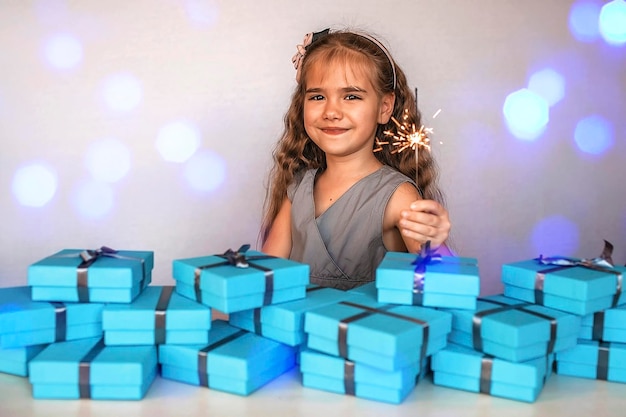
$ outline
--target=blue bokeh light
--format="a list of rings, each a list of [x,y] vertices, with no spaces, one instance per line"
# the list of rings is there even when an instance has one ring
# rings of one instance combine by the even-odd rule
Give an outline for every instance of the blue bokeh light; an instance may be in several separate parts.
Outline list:
[[[608,44],[617,45],[621,45],[626,44],[626,2],[623,0],[614,0],[602,6],[599,17],[599,30],[602,37]]]
[[[211,26],[217,22],[219,15],[219,11],[217,2],[212,0],[185,0],[185,8],[188,18],[193,22],[204,25]]]
[[[532,244],[537,256],[541,255],[548,256],[573,256],[579,247],[579,230],[575,223],[562,216],[556,215],[544,219],[537,223],[534,228],[532,234]]]
[[[599,30],[598,21],[601,9],[599,5],[590,1],[577,1],[571,7],[569,17],[569,26],[571,34],[579,41],[584,42],[592,42],[599,38]]]
[[[79,40],[74,36],[67,34],[57,34],[47,39],[44,45],[44,52],[46,59],[52,67],[59,69],[70,69],[78,66],[83,61],[83,48]]]
[[[116,139],[103,139],[90,144],[86,150],[84,162],[86,167],[95,180],[112,183],[120,180],[128,174],[131,164],[131,155],[129,150],[124,143]]]
[[[103,97],[107,105],[112,109],[116,111],[127,112],[131,111],[138,107],[142,100],[143,94],[142,88],[138,79],[130,73],[117,73],[106,78],[103,83],[102,91]]]
[[[164,160],[171,162],[186,162],[197,150],[201,143],[201,134],[198,128],[190,122],[182,121],[175,121],[164,126],[158,131],[156,142],[156,148]]]
[[[32,163],[19,168],[15,173],[12,183],[12,190],[15,197],[21,205],[31,207],[44,207],[55,195],[57,190],[58,184],[56,172],[52,168],[40,163]]]
[[[574,135],[574,139],[578,148],[583,152],[595,155],[599,155],[605,153],[613,146],[614,140],[614,130],[611,123],[599,115],[592,115],[578,121],[575,128]]]
[[[205,150],[195,154],[185,165],[184,172],[184,177],[192,188],[196,190],[206,192],[213,191],[220,187],[226,179],[226,163],[222,157],[214,152],[209,150]]]
[[[529,79],[528,85],[528,89],[532,92],[540,96],[546,100],[550,106],[554,106],[557,103],[562,100],[565,94],[565,79],[560,73],[550,68],[546,68],[532,74]]]
[[[527,89],[521,89],[508,95],[503,106],[503,112],[505,120],[510,132],[516,137],[523,140],[534,140],[542,134],[546,127],[549,120],[549,105],[547,101],[535,93]]]
[[[107,214],[112,209],[114,202],[114,194],[110,185],[106,183],[93,180],[80,183],[74,190],[72,198],[72,203],[81,216],[90,219],[100,218]]]

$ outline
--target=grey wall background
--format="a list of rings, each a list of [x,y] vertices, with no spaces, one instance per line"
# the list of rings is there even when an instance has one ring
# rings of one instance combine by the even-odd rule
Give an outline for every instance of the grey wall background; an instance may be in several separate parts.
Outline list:
[[[573,1],[514,0],[317,1],[313,2],[275,1],[144,0],[126,1],[5,1],[0,4],[0,211],[0,286],[25,285],[28,265],[63,248],[94,248],[104,245],[119,249],[155,250],[154,283],[171,283],[171,263],[173,259],[217,253],[247,242],[256,245],[271,149],[282,129],[282,119],[295,83],[291,58],[305,33],[327,27],[364,29],[380,37],[418,89],[421,111],[436,133],[432,152],[436,154],[453,224],[453,243],[459,254],[479,258],[483,294],[500,292],[500,264],[544,255],[598,256],[605,238],[615,244],[615,263],[626,263],[626,232],[625,161],[626,47],[576,40],[567,25]],[[550,110],[550,121],[545,132],[534,141],[519,141],[508,132],[501,112],[506,95],[527,85],[529,73],[549,65],[566,75],[565,97]],[[201,140],[199,150],[224,161],[224,182],[209,191],[194,190],[185,179],[187,164],[164,161],[154,145],[162,126],[181,119],[197,127]],[[89,217],[76,208],[76,197],[90,175],[84,159],[91,143],[110,137],[125,145],[131,160],[127,176],[109,185],[111,208],[101,215]],[[56,175],[58,187],[53,197],[42,207],[24,207],[13,192],[17,170],[35,160],[47,165]],[[585,115],[600,113],[614,125],[614,146],[603,155],[588,155],[577,149],[573,139],[575,122]],[[141,88],[141,102],[129,111],[112,111],[102,99],[102,81],[114,73],[131,74]],[[45,57],[46,40],[58,33],[69,33],[82,43],[81,62],[69,69],[52,69]],[[441,108],[437,119],[427,119]]]

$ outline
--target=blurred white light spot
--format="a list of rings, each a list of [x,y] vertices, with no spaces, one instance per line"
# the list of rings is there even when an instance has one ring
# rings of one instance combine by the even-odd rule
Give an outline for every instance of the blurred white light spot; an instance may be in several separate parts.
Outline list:
[[[209,150],[196,153],[186,164],[184,171],[184,177],[193,189],[200,191],[212,191],[218,188],[224,183],[226,176],[226,165],[224,159],[217,154]]]
[[[106,103],[111,109],[118,111],[127,112],[136,108],[140,103],[142,99],[142,88],[138,79],[133,75],[126,73],[119,73],[110,76],[105,79],[103,86],[102,93]]]
[[[95,180],[112,183],[120,180],[129,172],[131,161],[130,151],[121,141],[114,139],[104,139],[91,143],[88,147],[86,152],[84,161],[86,167]]]
[[[47,60],[54,68],[61,69],[70,69],[79,65],[83,58],[83,49],[81,43],[74,36],[66,34],[58,34],[53,36],[52,36],[45,42],[44,49],[45,56]]]
[[[528,85],[528,89],[534,93],[535,93],[543,98],[552,106],[559,102],[564,97],[565,85],[565,81],[563,76],[557,72],[549,68],[546,68],[531,75]]]
[[[606,120],[600,116],[593,115],[580,120],[577,124],[574,133],[574,138],[577,145],[580,150],[587,153],[597,155],[601,154],[607,151],[612,147],[614,140],[614,133],[612,125]]]
[[[12,187],[13,194],[20,204],[31,207],[41,207],[47,204],[54,196],[57,190],[57,178],[56,174],[52,169],[41,164],[35,163],[21,167],[17,170],[13,178]]]
[[[200,145],[201,140],[201,136],[198,128],[189,122],[177,121],[168,124],[162,127],[157,134],[156,147],[164,160],[172,162],[185,162],[196,152]]]
[[[508,95],[503,106],[503,113],[510,132],[516,137],[523,140],[534,140],[543,133],[549,120],[549,106],[547,101],[533,92],[527,89],[522,89]]]
[[[569,27],[572,34],[576,39],[582,42],[591,42],[597,39],[599,35],[598,19],[600,12],[600,6],[590,1],[578,1],[573,4],[569,16]]]
[[[599,27],[600,33],[605,41],[610,44],[617,45],[621,45],[626,43],[626,2],[623,0],[614,0],[602,6],[599,18]]]
[[[205,25],[212,25],[216,23],[218,19],[218,5],[216,1],[198,0],[185,0],[185,9],[188,17],[191,21]]]
[[[577,225],[566,217],[559,215],[553,215],[545,218],[536,223],[532,231],[532,243],[536,254],[550,257],[551,256],[571,256],[576,250],[579,244],[579,237],[580,233]]]
[[[91,180],[80,184],[74,190],[72,201],[74,206],[81,216],[89,219],[93,219],[102,217],[112,209],[114,200],[113,189],[106,183]]]

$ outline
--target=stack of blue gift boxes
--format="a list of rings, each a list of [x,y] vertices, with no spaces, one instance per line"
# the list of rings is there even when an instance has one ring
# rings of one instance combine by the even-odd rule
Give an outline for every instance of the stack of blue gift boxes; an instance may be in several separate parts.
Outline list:
[[[610,338],[626,330],[625,322],[618,319],[623,304],[626,300],[622,293],[622,277],[626,268],[613,266],[601,260],[592,261],[557,257],[553,258],[540,258],[505,264],[502,269],[503,294],[479,298],[475,310],[446,309],[453,314],[453,329],[450,334],[448,347],[433,357],[433,380],[435,384],[522,401],[531,402],[536,400],[553,369],[559,374],[624,382],[623,365],[618,364],[624,357],[626,339]]]
[[[161,377],[242,395],[247,395],[293,367],[297,350],[293,347],[235,327],[223,321],[212,321],[212,308],[219,308],[228,312],[273,305],[276,300],[287,301],[304,298],[308,281],[308,265],[266,256],[257,252],[231,251],[218,255],[174,261],[175,286],[150,285],[153,266],[153,252],[118,251],[103,247],[97,250],[64,250],[31,265],[28,272],[28,286],[0,289],[0,371],[30,378],[34,398],[79,399],[143,399],[161,367]],[[187,292],[185,282],[192,282],[192,294]],[[206,294],[203,300],[198,299],[201,285]]]
[[[63,250],[29,266],[27,287],[0,288],[0,371],[30,378],[34,398],[143,399],[156,377],[246,396],[298,365],[305,387],[382,402],[401,403],[429,371],[435,385],[528,402],[535,402],[552,373],[626,383],[626,297],[622,293],[622,277],[626,268],[563,258],[541,258],[502,265],[503,294],[481,297],[477,259],[435,255],[427,246],[419,255],[389,252],[376,270],[376,281],[348,292],[309,284],[309,265],[252,251],[246,244],[236,251],[172,261],[173,286],[150,285],[154,253],[146,251],[117,251],[104,247],[97,250]],[[212,320],[213,309],[228,315],[227,320]]]
[[[617,382],[626,383],[626,319],[626,296],[623,291],[623,277],[626,272],[626,267],[615,266],[609,261],[612,245],[605,241],[604,257],[587,260],[562,257],[543,258],[504,265],[502,278],[505,286],[505,293],[518,299],[547,306],[577,315],[581,320],[577,340],[571,349],[564,350],[556,354],[556,370],[558,374]]]

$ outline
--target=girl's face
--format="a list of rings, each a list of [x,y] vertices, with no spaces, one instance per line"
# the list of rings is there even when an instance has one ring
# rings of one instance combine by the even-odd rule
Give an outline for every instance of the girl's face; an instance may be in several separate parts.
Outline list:
[[[304,101],[304,126],[309,136],[326,154],[327,158],[342,157],[363,154],[371,155],[376,130],[379,123],[387,123],[393,111],[394,95],[390,94],[383,97],[379,97],[364,67],[340,62],[328,64],[318,61],[309,68],[305,82],[306,91]]]

